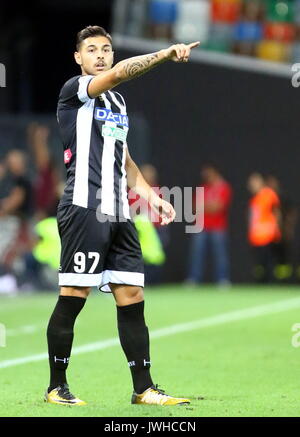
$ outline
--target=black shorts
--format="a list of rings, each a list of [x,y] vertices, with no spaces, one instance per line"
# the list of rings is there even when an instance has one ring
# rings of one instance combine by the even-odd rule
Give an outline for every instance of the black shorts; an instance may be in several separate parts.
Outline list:
[[[57,213],[58,228],[61,240],[61,259],[59,273],[59,286],[97,286],[101,291],[110,292],[109,283],[144,286],[144,266],[141,249],[136,229],[132,220],[117,221],[109,216],[103,216],[97,218],[96,211],[73,205],[59,205]]]

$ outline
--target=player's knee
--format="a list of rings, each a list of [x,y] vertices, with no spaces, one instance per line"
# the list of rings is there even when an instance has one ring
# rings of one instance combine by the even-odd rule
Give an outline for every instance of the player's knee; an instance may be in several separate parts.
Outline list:
[[[110,284],[112,290],[116,301],[117,305],[123,306],[124,305],[128,305],[140,302],[144,300],[144,297],[143,288],[138,286],[129,286],[125,285]]]
[[[134,302],[138,302],[143,300],[144,298],[143,289],[142,287],[134,286],[129,286],[125,288],[125,292],[126,296],[128,299],[132,299]]]
[[[61,287],[60,294],[60,295],[65,296],[69,296],[78,297],[87,298],[91,290],[91,287]]]

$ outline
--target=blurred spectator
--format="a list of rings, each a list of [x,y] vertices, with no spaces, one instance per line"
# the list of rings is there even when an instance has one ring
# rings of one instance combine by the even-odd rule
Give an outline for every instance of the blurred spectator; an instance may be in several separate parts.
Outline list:
[[[28,141],[32,151],[37,173],[34,186],[35,204],[35,216],[36,220],[40,220],[46,217],[56,215],[56,210],[59,199],[58,190],[59,192],[59,174],[55,165],[50,155],[48,141],[50,131],[48,127],[34,122],[29,125],[28,130]]]
[[[205,262],[207,258],[208,248],[210,246],[212,250],[215,280],[220,286],[230,284],[229,264],[228,243],[228,216],[232,195],[232,190],[230,185],[223,177],[217,168],[212,165],[207,165],[202,167],[201,174],[204,190],[204,211],[196,211],[196,224],[201,222],[202,214],[204,219],[204,228],[202,232],[196,233],[191,235],[191,242],[188,272],[186,283],[190,284],[194,284],[198,282],[203,282],[204,276]]]
[[[8,153],[4,164],[2,163],[0,167],[1,190],[0,195],[0,273],[2,276],[0,279],[0,292],[16,291],[17,285],[13,272],[12,265],[16,257],[26,251],[30,242],[28,226],[28,219],[32,211],[31,184],[27,176],[27,170],[26,157],[24,152],[15,149]]]
[[[16,292],[17,286],[15,278],[10,273],[5,265],[5,257],[6,253],[10,246],[11,242],[16,236],[17,231],[18,221],[14,219],[11,221],[5,215],[0,213],[0,294],[11,294]],[[4,162],[0,162],[0,209],[1,205],[2,199],[6,199],[9,194],[10,189],[10,185],[9,180],[7,176],[7,170],[6,166]]]
[[[281,218],[280,222],[281,240],[274,244],[274,248],[276,257],[276,264],[274,274],[277,280],[285,280],[290,279],[293,273],[292,260],[292,244],[295,236],[295,232],[297,217],[298,215],[296,207],[292,201],[282,189],[279,179],[273,175],[268,175],[266,178],[266,182],[267,186],[274,190],[279,198],[280,202],[280,208]]]
[[[253,251],[255,263],[255,276],[258,282],[271,282],[274,278],[274,269],[276,262],[276,252],[275,245],[281,241],[281,237],[280,224],[281,220],[280,207],[280,199],[274,190],[266,185],[266,181],[260,173],[254,173],[249,176],[248,183],[248,188],[252,196],[249,202],[248,239]]]
[[[22,289],[26,289],[40,291],[55,291],[57,288],[57,274],[60,262],[60,240],[58,230],[56,217],[46,217],[34,225],[34,238],[32,248],[32,250],[27,252],[24,256],[25,270],[22,276]]]
[[[32,186],[28,176],[27,158],[24,152],[20,150],[14,149],[7,154],[6,161],[7,168],[12,179],[12,189],[9,195],[6,199],[2,199],[0,213],[3,214],[8,214],[12,213],[20,218],[24,221],[30,217],[33,211]]]
[[[7,175],[7,168],[4,161],[0,161],[0,201],[8,195],[9,191],[9,187]]]

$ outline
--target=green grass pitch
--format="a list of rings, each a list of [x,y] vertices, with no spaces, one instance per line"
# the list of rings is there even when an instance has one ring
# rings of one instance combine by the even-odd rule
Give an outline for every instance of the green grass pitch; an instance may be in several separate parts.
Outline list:
[[[300,416],[300,348],[292,346],[293,326],[300,321],[300,289],[295,286],[260,287],[235,285],[226,292],[213,286],[204,286],[191,289],[177,285],[145,288],[147,324],[153,336],[151,344],[152,374],[154,381],[172,395],[190,397],[190,406],[165,407],[130,405],[132,388],[130,373],[121,348],[116,340],[117,336],[115,305],[112,296],[93,291],[75,325],[75,338],[73,346],[77,352],[72,356],[68,372],[69,387],[73,393],[89,403],[83,407],[58,406],[43,403],[43,395],[48,383],[48,363],[42,354],[47,352],[45,333],[47,323],[57,299],[56,294],[38,294],[0,298],[0,322],[7,328],[6,347],[0,347],[0,416],[38,416],[137,417],[217,417],[236,416],[259,417]],[[26,361],[18,365],[14,360],[26,357]],[[80,349],[84,345],[91,346]]]

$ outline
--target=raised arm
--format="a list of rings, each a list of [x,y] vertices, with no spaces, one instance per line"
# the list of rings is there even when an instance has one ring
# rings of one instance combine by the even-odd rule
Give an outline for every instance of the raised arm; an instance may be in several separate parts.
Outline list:
[[[161,50],[157,52],[145,55],[129,58],[118,63],[110,70],[94,77],[90,82],[88,88],[88,93],[91,98],[95,98],[102,93],[118,85],[123,82],[133,79],[149,71],[153,68],[162,63],[170,60],[176,62],[188,62],[191,50],[199,45],[199,42],[195,42],[190,44],[179,44],[173,45],[166,49]]]

